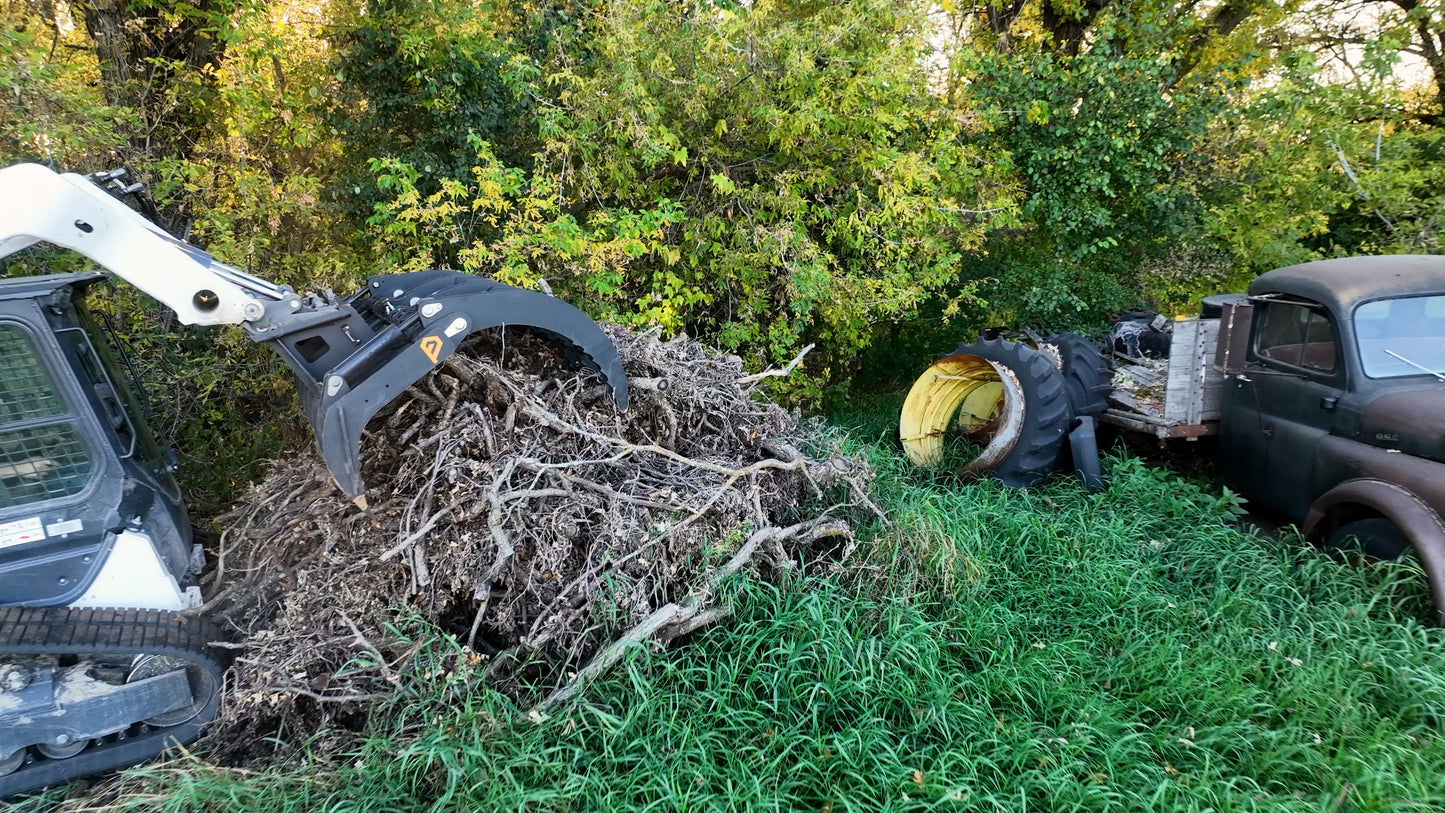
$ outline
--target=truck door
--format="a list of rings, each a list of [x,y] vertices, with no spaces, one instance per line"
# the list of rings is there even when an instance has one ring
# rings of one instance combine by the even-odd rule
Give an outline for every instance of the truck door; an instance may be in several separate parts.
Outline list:
[[[1226,381],[1221,429],[1221,461],[1225,482],[1260,507],[1295,522],[1302,520],[1313,497],[1318,445],[1335,421],[1335,406],[1346,385],[1336,324],[1322,305],[1299,298],[1261,301],[1256,305],[1250,346],[1245,370]]]

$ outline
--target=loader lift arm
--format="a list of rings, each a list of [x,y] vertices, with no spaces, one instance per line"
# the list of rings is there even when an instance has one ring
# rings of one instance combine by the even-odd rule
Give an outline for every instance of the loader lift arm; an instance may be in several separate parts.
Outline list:
[[[219,262],[205,252],[170,235],[84,176],[56,173],[42,165],[22,164],[0,170],[0,258],[42,241],[79,252],[172,309],[184,325],[240,325],[253,340],[270,345],[291,367],[323,458],[341,490],[365,508],[365,485],[360,475],[359,444],[366,421],[455,350],[471,332],[503,325],[529,326],[561,340],[604,377],[618,409],[627,408],[627,381],[615,346],[597,324],[576,308],[550,296],[449,270],[373,276],[363,290],[349,297],[298,292]],[[96,180],[115,181],[116,173],[105,173]]]
[[[218,262],[204,252],[171,236],[85,177],[74,174],[58,174],[41,165],[23,164],[0,169],[0,258],[37,243],[48,242],[80,253],[172,309],[184,325],[268,324],[301,308],[301,300],[292,291]]]

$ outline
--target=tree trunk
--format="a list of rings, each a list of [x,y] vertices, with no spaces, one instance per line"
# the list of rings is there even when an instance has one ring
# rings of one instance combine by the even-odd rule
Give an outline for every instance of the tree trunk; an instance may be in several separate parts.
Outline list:
[[[99,64],[101,90],[109,104],[130,108],[138,114],[144,126],[129,139],[135,154],[126,160],[151,160],[162,156],[188,156],[207,119],[201,103],[194,94],[176,96],[170,92],[180,81],[207,87],[214,83],[214,73],[200,71],[208,63],[220,59],[222,47],[208,32],[227,15],[232,0],[198,0],[193,4],[175,4],[180,13],[164,13],[162,9],[131,4],[131,0],[86,0],[74,7],[91,39]]]
[[[93,42],[101,74],[101,89],[110,105],[137,107],[131,49],[125,30],[125,12],[119,0],[93,0],[78,7],[85,27]]]
[[[1418,50],[1413,51],[1424,60],[1430,69],[1434,88],[1434,98],[1439,109],[1431,114],[1425,114],[1418,117],[1424,124],[1435,125],[1445,116],[1445,21],[1437,19],[1435,11],[1429,7],[1421,10],[1419,0],[1378,0],[1378,2],[1387,2],[1397,7],[1413,22],[1415,35],[1418,39]]]

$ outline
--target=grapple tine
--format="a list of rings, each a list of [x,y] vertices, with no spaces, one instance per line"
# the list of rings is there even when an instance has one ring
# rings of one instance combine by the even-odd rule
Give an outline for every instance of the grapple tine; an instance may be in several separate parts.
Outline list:
[[[348,301],[354,319],[270,339],[270,343],[287,360],[301,381],[302,398],[323,458],[338,486],[362,508],[366,505],[360,459],[360,439],[368,420],[454,352],[466,337],[479,330],[502,326],[532,327],[573,347],[587,365],[601,373],[618,408],[625,411],[628,403],[627,379],[615,345],[593,320],[575,307],[551,296],[452,271],[427,271],[370,278],[367,290]],[[305,353],[315,351],[318,335],[329,352],[338,331],[356,344],[338,364],[327,358],[325,373]],[[367,339],[355,341],[356,330],[378,324],[384,327],[367,330]]]

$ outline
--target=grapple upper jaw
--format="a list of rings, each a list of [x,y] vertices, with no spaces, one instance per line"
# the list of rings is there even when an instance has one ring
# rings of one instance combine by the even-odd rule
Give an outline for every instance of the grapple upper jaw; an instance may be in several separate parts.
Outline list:
[[[365,485],[361,476],[360,439],[368,420],[453,353],[466,337],[479,330],[506,325],[528,326],[555,337],[574,349],[582,362],[601,373],[618,408],[625,411],[629,402],[626,375],[614,343],[590,317],[571,305],[553,297],[453,271],[428,271],[372,277],[366,290],[341,307],[372,316],[364,322],[385,324],[356,346],[345,359],[322,374],[300,354],[309,337],[296,334],[269,340],[302,379],[302,398],[324,461],[341,489],[365,508]]]

